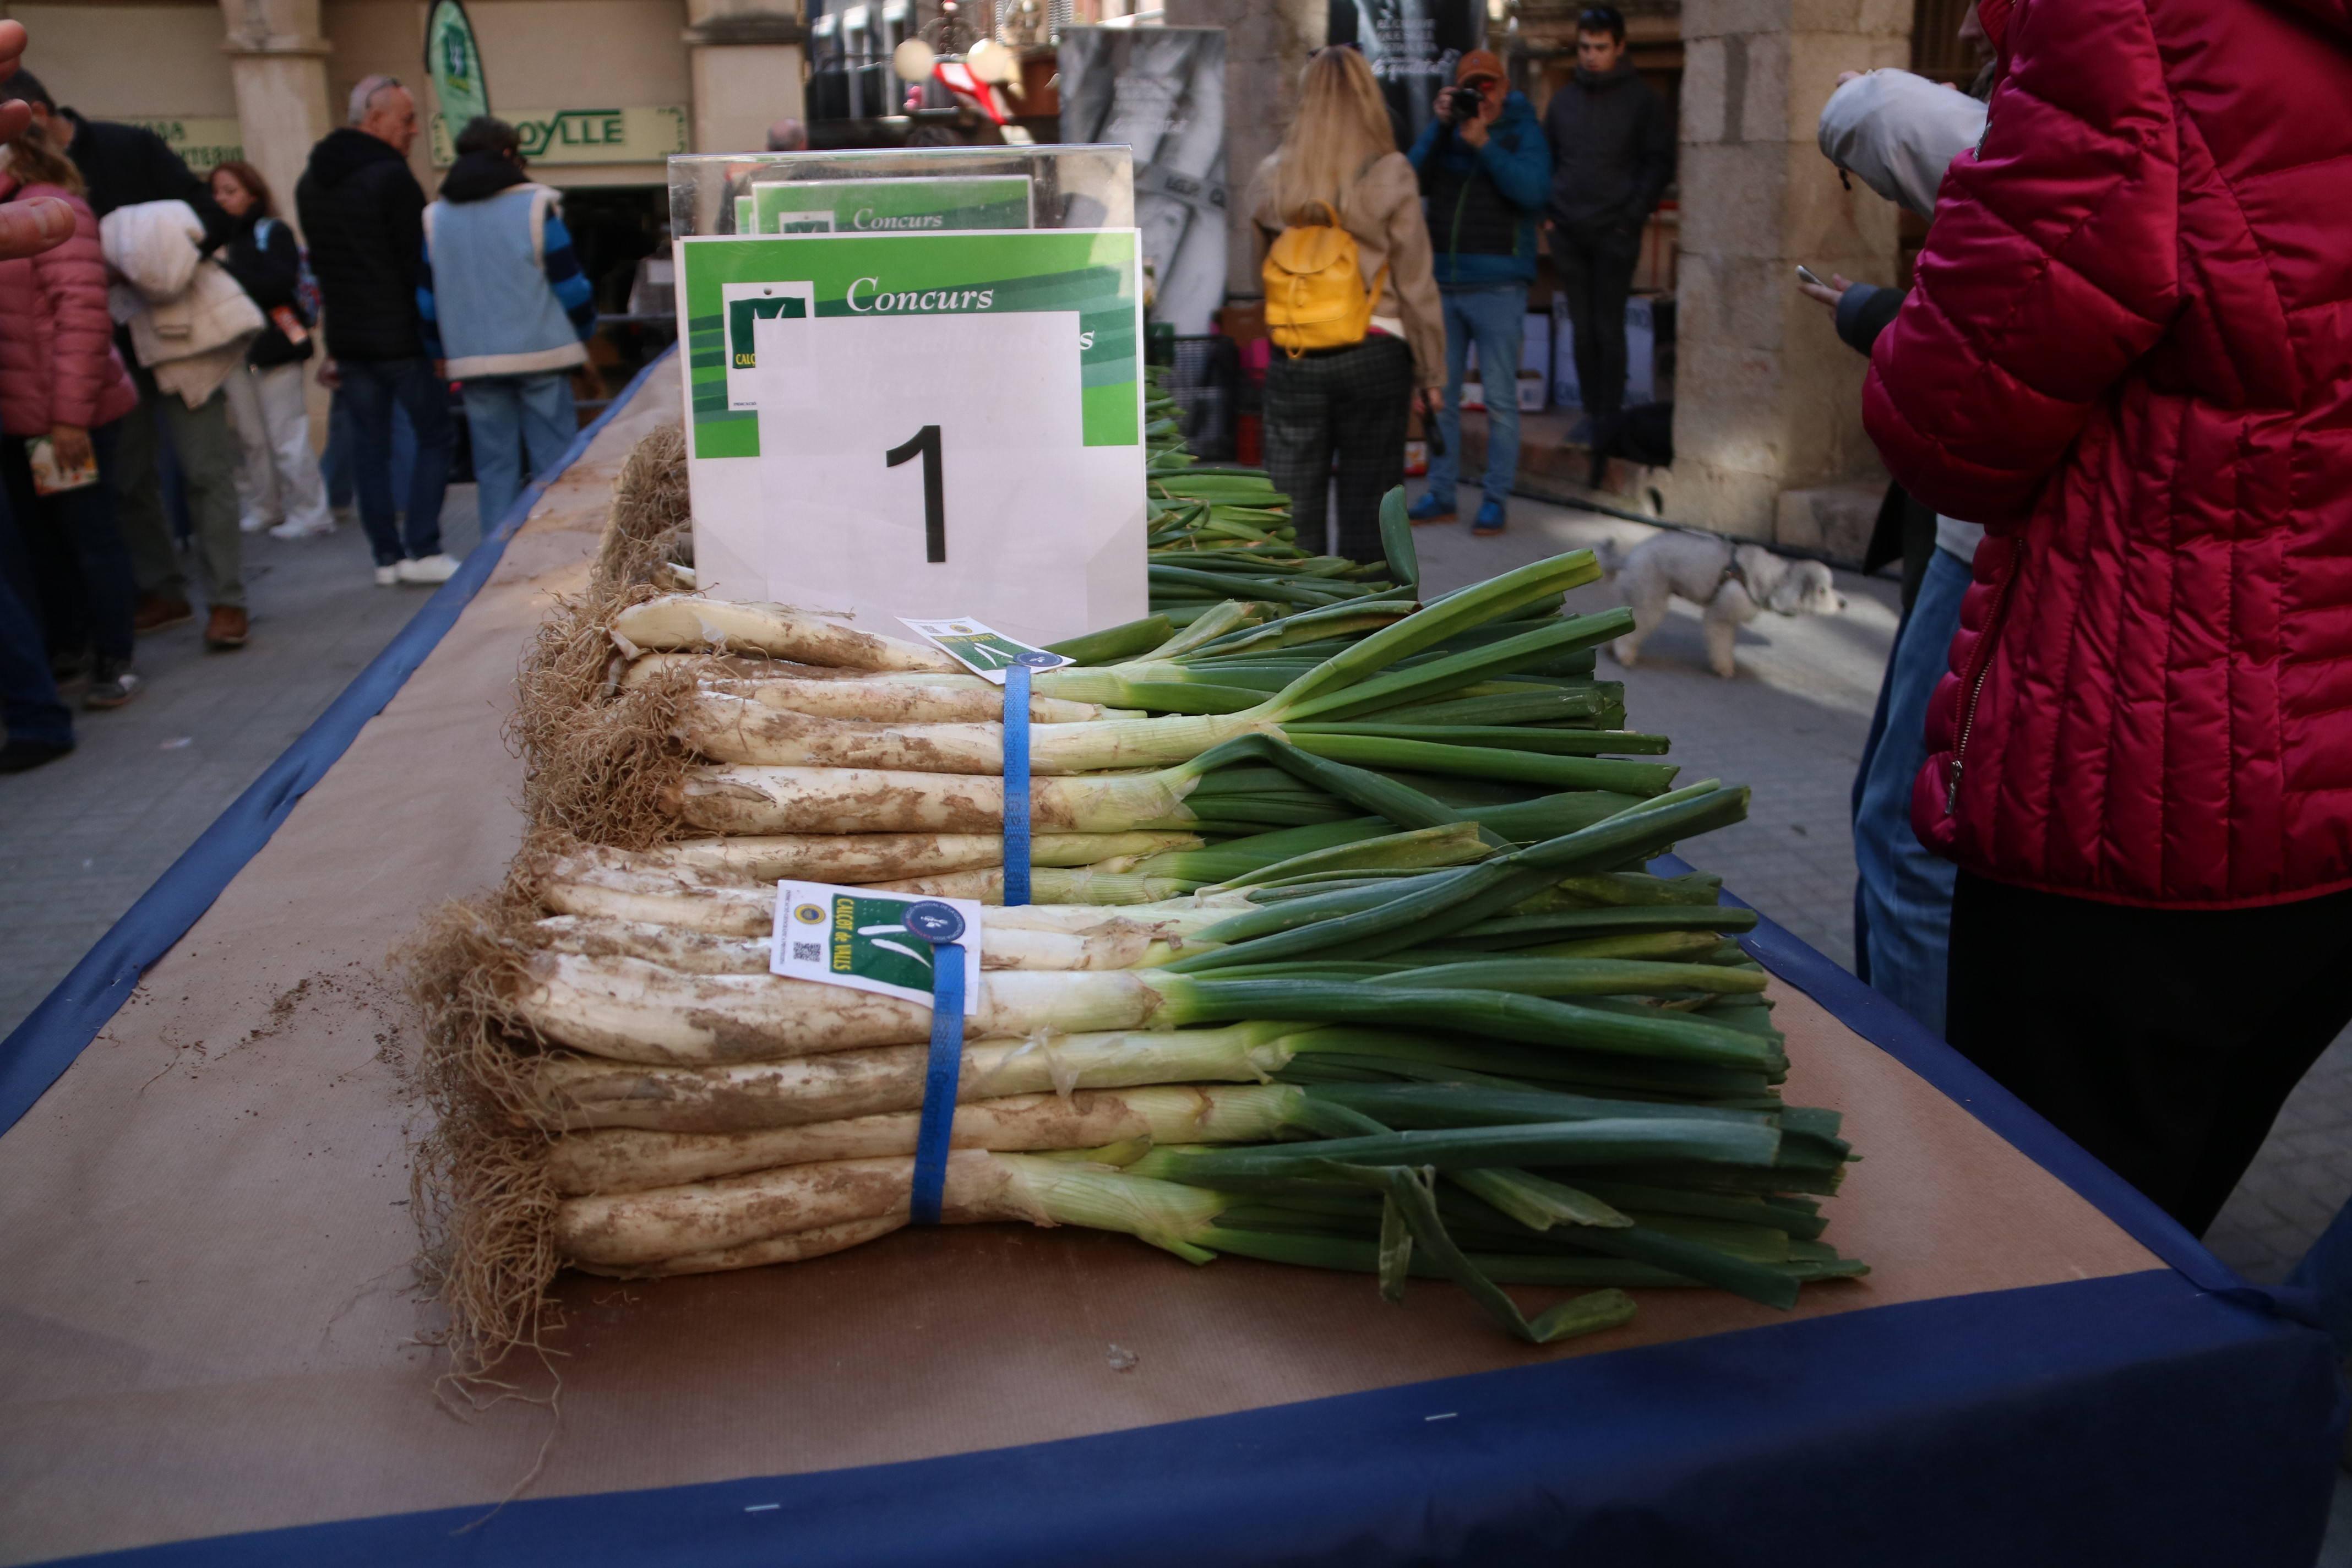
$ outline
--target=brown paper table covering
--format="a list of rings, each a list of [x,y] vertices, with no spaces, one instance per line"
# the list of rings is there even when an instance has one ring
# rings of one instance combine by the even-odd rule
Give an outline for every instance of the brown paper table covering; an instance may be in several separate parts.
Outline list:
[[[545,1460],[527,1495],[547,1497],[872,1464],[1150,1425],[1782,1321],[1784,1315],[1708,1290],[1644,1290],[1635,1325],[1552,1348],[1509,1341],[1449,1284],[1417,1281],[1402,1309],[1381,1302],[1370,1279],[1228,1258],[1198,1269],[1121,1236],[996,1226],[910,1233],[812,1264],[652,1284],[568,1280],[559,1421],[547,1405],[514,1400],[461,1418],[435,1400],[440,1356],[416,1341],[432,1319],[411,1268],[407,1152],[422,1114],[403,1077],[417,1042],[384,955],[432,903],[491,887],[519,839],[518,765],[499,740],[519,651],[552,596],[581,586],[619,464],[639,436],[680,416],[674,359],[549,490],[485,589],[421,668],[59,1082],[0,1143],[0,1563],[396,1511],[496,1502]],[[1830,1240],[1874,1266],[1867,1279],[1806,1287],[1799,1316],[2119,1274],[2161,1266],[2095,1208],[1798,991],[1775,989],[1791,1061],[1790,1100],[1841,1109],[1864,1159],[1832,1205]]]

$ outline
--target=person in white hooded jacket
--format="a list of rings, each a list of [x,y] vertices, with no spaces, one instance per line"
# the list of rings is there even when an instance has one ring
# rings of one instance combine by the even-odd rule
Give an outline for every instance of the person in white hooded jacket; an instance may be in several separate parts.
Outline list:
[[[1954,867],[1922,846],[1909,823],[1912,784],[1925,760],[1925,717],[1955,631],[1982,527],[1939,516],[1933,521],[1935,547],[1906,564],[1906,605],[1853,789],[1853,827],[1857,873],[1855,911],[1857,971],[1864,980],[1939,1035],[1943,1031]],[[1906,71],[1847,72],[1820,116],[1819,143],[1825,156],[1887,199],[1932,220],[1944,172],[1984,133],[1986,105],[1967,94]],[[1832,278],[1827,286],[1800,284],[1803,292],[1835,310],[1839,335],[1864,356],[1902,300],[1903,291]],[[1890,503],[1916,510],[1924,525],[1927,510],[1897,494]]]
[[[236,443],[230,428],[226,383],[241,366],[248,344],[265,323],[257,305],[218,263],[202,252],[205,226],[188,204],[175,199],[117,207],[100,221],[101,240],[110,267],[122,279],[110,289],[110,306],[117,321],[127,325],[138,362],[152,374],[159,395],[156,402],[185,476],[201,586],[208,608],[205,645],[218,651],[243,647],[249,637],[249,621],[242,582]],[[184,584],[172,584],[161,591],[184,598]]]

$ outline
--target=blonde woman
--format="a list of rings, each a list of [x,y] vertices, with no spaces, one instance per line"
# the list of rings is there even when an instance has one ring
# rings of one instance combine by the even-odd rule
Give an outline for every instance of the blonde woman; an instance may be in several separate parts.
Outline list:
[[[1267,369],[1264,420],[1266,467],[1275,485],[1291,495],[1307,547],[1321,548],[1326,489],[1338,455],[1338,552],[1360,561],[1381,558],[1378,510],[1381,496],[1402,482],[1409,412],[1419,394],[1444,385],[1445,333],[1416,173],[1397,148],[1389,112],[1369,64],[1351,47],[1319,50],[1303,72],[1299,111],[1280,147],[1256,171],[1248,198],[1262,255],[1286,227],[1328,222],[1324,203],[1355,241],[1367,288],[1387,270],[1369,334],[1358,343],[1290,355],[1277,348]]]

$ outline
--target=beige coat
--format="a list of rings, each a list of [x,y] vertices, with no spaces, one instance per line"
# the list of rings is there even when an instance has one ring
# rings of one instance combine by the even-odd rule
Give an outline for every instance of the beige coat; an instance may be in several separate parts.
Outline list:
[[[258,307],[217,261],[200,253],[204,228],[187,204],[173,199],[117,207],[100,222],[101,241],[109,266],[120,279],[110,292],[112,314],[128,325],[140,364],[152,370],[162,391],[181,395],[192,408],[204,405],[241,364],[251,339],[266,323]]]
[[[1345,195],[1340,224],[1357,241],[1360,261],[1368,286],[1386,265],[1390,271],[1374,316],[1391,331],[1400,323],[1413,357],[1418,384],[1435,389],[1445,384],[1445,336],[1430,241],[1416,174],[1402,153],[1390,153],[1372,163]],[[1286,226],[1275,204],[1274,181],[1279,153],[1262,162],[1249,189],[1250,212],[1257,233],[1259,262]]]

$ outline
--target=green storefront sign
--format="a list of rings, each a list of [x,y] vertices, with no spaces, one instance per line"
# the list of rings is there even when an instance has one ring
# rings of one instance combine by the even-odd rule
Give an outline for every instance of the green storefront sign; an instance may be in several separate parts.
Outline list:
[[[157,133],[198,175],[205,175],[224,162],[244,158],[240,121],[234,117],[169,117],[136,119],[127,121]]]
[[[684,105],[519,110],[500,115],[517,128],[526,160],[549,165],[658,163],[688,150],[689,115]],[[434,163],[442,167],[454,162],[454,132],[446,115],[436,113],[430,125]]]

